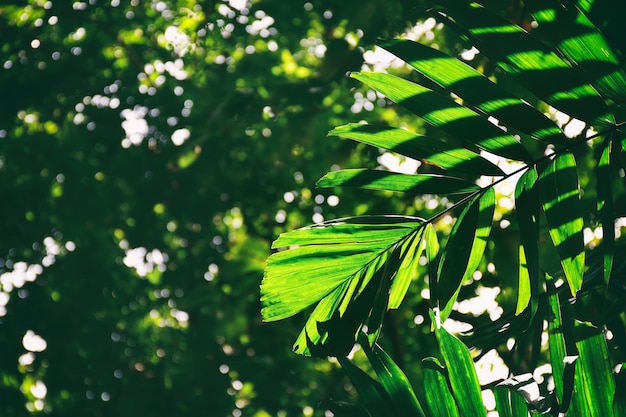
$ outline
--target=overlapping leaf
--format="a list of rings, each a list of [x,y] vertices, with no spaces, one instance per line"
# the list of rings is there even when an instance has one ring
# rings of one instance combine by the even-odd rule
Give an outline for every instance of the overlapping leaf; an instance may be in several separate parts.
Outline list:
[[[576,71],[572,71],[570,64],[561,58],[546,45],[531,36],[522,28],[496,15],[477,3],[453,2],[445,2],[446,6],[439,17],[468,37],[479,50],[497,62],[505,71],[519,79],[527,89],[549,104],[567,114],[586,121],[598,121],[611,124],[615,121],[605,102],[593,86]]]
[[[553,144],[564,144],[568,141],[560,129],[542,113],[537,110],[524,101],[505,90],[465,63],[428,46],[407,40],[399,39],[393,39],[379,44],[385,49],[402,59],[414,68],[418,72],[461,98],[466,102],[485,114],[493,117],[503,124],[507,126],[528,134],[532,137]]]
[[[604,96],[620,103],[626,99],[626,75],[615,53],[602,36],[600,32],[583,12],[578,7],[566,7],[561,3],[554,0],[544,1],[533,0],[527,3],[538,26],[532,32],[541,36],[545,36],[569,62],[574,68],[578,69],[582,77]]]
[[[449,97],[444,96],[418,84],[384,73],[353,73],[351,76],[378,91],[395,102],[402,105],[415,114],[433,126],[468,144],[469,148],[477,146],[481,149],[506,158],[523,161],[528,161],[532,159],[527,151],[516,138],[489,122],[487,118],[464,106],[457,103]]]
[[[440,311],[440,317],[443,322],[452,310],[453,305],[463,282],[471,277],[479,265],[485,249],[491,228],[495,205],[495,193],[493,188],[488,188],[483,195],[476,197],[464,210],[459,216],[452,230],[437,272],[436,287],[431,288]]]

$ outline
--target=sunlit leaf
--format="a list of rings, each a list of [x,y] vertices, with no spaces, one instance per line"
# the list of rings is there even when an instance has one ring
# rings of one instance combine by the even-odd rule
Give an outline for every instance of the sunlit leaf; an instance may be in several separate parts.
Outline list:
[[[383,94],[395,102],[402,105],[433,126],[438,128],[471,146],[476,146],[491,153],[515,160],[530,161],[530,155],[517,139],[491,123],[483,116],[468,108],[457,103],[449,97],[444,96],[418,84],[384,73],[353,73],[351,76]]]
[[[562,266],[572,294],[574,295],[581,289],[585,260],[583,237],[583,224],[582,215],[583,211],[579,195],[578,175],[576,169],[576,162],[572,154],[568,153],[556,156],[541,174],[539,183],[543,206],[550,231],[551,238],[558,252]]]
[[[599,417],[612,415],[613,407],[613,399],[616,393],[614,381],[611,368],[611,362],[605,338],[603,334],[597,329],[591,329],[594,334],[590,337],[586,337],[577,343],[579,353],[579,357],[576,371],[580,374],[581,385],[576,387],[580,391],[581,387],[583,391],[577,393],[589,407],[589,414],[585,414],[591,417]]]
[[[486,175],[499,176],[504,175],[501,169],[475,152],[462,148],[456,147],[435,137],[428,137],[416,134],[403,129],[374,125],[353,123],[335,128],[328,134],[345,138],[350,138],[369,145],[392,151],[410,158],[423,161],[451,172],[458,172],[473,175]]]
[[[403,174],[380,170],[360,169],[346,169],[329,172],[318,181],[317,186],[322,187],[332,187],[337,186],[352,187],[376,190],[385,190],[411,193],[416,194],[436,194],[441,195],[468,194],[479,189],[477,185],[459,178],[432,174]]]
[[[437,290],[435,296],[440,312],[442,322],[446,319],[450,313],[459,291],[464,281],[470,279],[480,263],[485,249],[491,228],[495,205],[495,193],[493,188],[488,188],[482,195],[474,198],[459,216],[452,230],[441,259],[437,273]]]
[[[427,393],[426,400],[428,407],[433,417],[458,417],[459,415],[456,402],[451,392],[445,368],[442,367],[436,358],[429,357],[422,360],[424,379],[424,388]]]
[[[554,44],[565,58],[571,63],[573,68],[580,70],[581,76],[602,94],[618,102],[623,102],[626,97],[626,77],[617,56],[598,30],[585,14],[575,7],[566,7],[561,3],[554,0],[546,1],[528,1],[529,10],[538,24],[533,32],[546,37]]]
[[[518,296],[516,310],[516,315],[520,314],[533,301],[534,305],[533,311],[536,307],[536,298],[540,280],[539,257],[539,242],[538,229],[540,202],[538,190],[535,186],[538,177],[535,169],[528,169],[516,183],[515,196],[516,213],[519,224],[520,235]]]
[[[485,114],[493,117],[503,124],[528,134],[533,137],[550,143],[565,144],[567,140],[560,129],[542,113],[532,107],[522,100],[502,88],[470,66],[461,61],[435,49],[419,43],[404,39],[393,39],[381,43],[380,46],[402,59],[420,73],[461,98]]]
[[[400,255],[401,263],[393,279],[389,295],[389,309],[397,309],[400,305],[404,298],[411,282],[418,277],[419,260],[424,249],[422,241],[423,229],[419,229],[419,231],[406,240],[400,247]]]
[[[437,326],[435,331],[441,353],[443,357],[447,371],[450,385],[461,415],[464,416],[486,416],[486,411],[482,402],[481,388],[479,383],[474,364],[468,349],[463,343],[454,336],[448,333],[443,326]],[[433,321],[435,317],[430,317]]]
[[[604,101],[598,94],[594,87],[581,78],[571,69],[570,65],[544,44],[531,36],[523,29],[476,3],[456,2],[447,2],[448,6],[438,17],[470,38],[471,42],[483,53],[495,61],[508,73],[518,78],[526,88],[557,109],[581,120],[591,121],[598,120],[605,123],[614,123],[613,115],[609,111]]]
[[[411,217],[389,216],[365,216],[358,218],[340,219],[296,230],[283,234],[274,242],[273,248],[285,248],[269,257],[261,287],[262,314],[265,321],[274,321],[289,317],[318,302],[296,342],[297,353],[310,353],[309,346],[324,343],[336,345],[338,349],[349,349],[361,325],[367,322],[373,310],[380,307],[372,304],[378,299],[383,305],[383,312],[387,305],[387,298],[392,276],[399,264],[397,248],[422,227],[422,219]],[[385,268],[386,262],[392,262],[391,266]],[[383,320],[376,315],[375,320]]]

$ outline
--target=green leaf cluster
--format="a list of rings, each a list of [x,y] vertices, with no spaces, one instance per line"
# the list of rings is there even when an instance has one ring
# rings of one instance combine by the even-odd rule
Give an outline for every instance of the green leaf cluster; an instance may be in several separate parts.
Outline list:
[[[521,345],[533,348],[530,372],[543,360],[550,364],[555,384],[554,391],[541,387],[526,373],[516,372],[493,389],[499,414],[513,416],[541,413],[577,415],[623,415],[612,367],[622,362],[626,346],[618,340],[612,355],[608,348],[614,333],[624,334],[624,293],[617,289],[624,263],[616,253],[623,243],[614,230],[625,191],[620,177],[626,144],[623,132],[626,78],[621,51],[612,46],[594,12],[594,1],[525,1],[517,21],[505,17],[488,2],[441,1],[424,12],[457,33],[462,41],[478,49],[481,59],[472,64],[431,47],[402,38],[383,41],[378,45],[402,60],[414,71],[411,79],[383,72],[358,72],[350,75],[416,116],[425,127],[423,131],[380,124],[354,123],[334,128],[329,135],[346,138],[421,162],[416,173],[390,172],[382,169],[352,168],[331,171],[319,180],[318,187],[348,187],[418,195],[436,195],[450,203],[432,215],[415,218],[402,215],[362,216],[326,222],[285,233],[273,244],[278,251],[270,256],[261,287],[262,316],[267,321],[281,320],[313,307],[294,346],[297,353],[337,357],[358,390],[370,415],[384,415],[384,404],[393,404],[399,414],[423,415],[420,406],[407,406],[401,399],[414,392],[401,375],[402,395],[387,377],[398,372],[379,364],[391,360],[377,345],[387,310],[400,308],[410,282],[428,287],[431,321],[444,365],[432,357],[422,362],[427,406],[432,415],[486,415],[472,357],[466,346],[442,327],[454,313],[464,288],[475,284],[476,274],[500,248],[490,244],[494,220],[502,215],[496,188],[505,182],[512,183],[515,210],[506,212],[517,231],[515,254],[518,258],[515,302],[505,317],[475,330],[471,340],[478,340],[481,333],[497,328],[501,336],[488,336],[491,348],[504,345],[508,336],[514,339],[512,354],[521,354]],[[360,343],[379,380],[373,379],[345,358],[362,328],[365,333]],[[541,344],[542,323],[548,322],[549,350]],[[443,217],[455,216],[451,229],[437,231]],[[585,127],[573,134],[568,126],[574,119]],[[589,231],[600,236],[599,244],[589,245]]]

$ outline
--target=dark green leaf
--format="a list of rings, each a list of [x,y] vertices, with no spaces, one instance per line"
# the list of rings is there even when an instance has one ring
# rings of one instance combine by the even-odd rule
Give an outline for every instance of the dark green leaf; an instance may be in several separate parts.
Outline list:
[[[583,237],[583,224],[582,215],[583,211],[579,195],[578,175],[576,169],[576,162],[572,154],[568,153],[556,156],[541,174],[539,183],[543,206],[550,231],[550,235],[559,255],[562,266],[572,294],[574,295],[581,289],[585,260]]]
[[[389,397],[393,399],[394,407],[398,415],[407,416],[424,416],[424,414],[411,385],[405,374],[381,347],[375,344],[373,348],[368,347],[368,343],[361,343],[369,361],[377,375],[380,382]]]
[[[436,358],[429,357],[422,360],[424,379],[424,387],[427,394],[426,399],[428,407],[433,417],[458,417],[459,415],[456,402],[451,392],[445,368],[442,367]]]
[[[452,310],[453,305],[463,282],[471,278],[481,261],[491,228],[495,205],[495,193],[493,188],[488,188],[482,195],[474,198],[459,216],[452,230],[441,259],[437,273],[437,292],[435,296],[440,312],[442,322],[446,319]]]
[[[526,374],[518,375],[508,379],[498,384],[494,390],[494,394],[496,397],[497,407],[500,414],[503,409],[513,417],[527,417],[529,410],[535,413],[545,413],[550,410],[550,399],[541,395],[539,386],[533,378],[532,374],[528,373]]]
[[[603,261],[603,275],[605,285],[608,285],[613,265],[613,261],[615,246],[615,213],[613,201],[612,182],[610,167],[611,150],[613,141],[607,140],[604,144],[600,158],[597,164],[597,197],[598,195],[597,208],[602,223],[603,237],[602,241]]]
[[[438,128],[471,146],[477,146],[482,149],[497,155],[514,160],[531,161],[530,155],[517,139],[491,123],[485,117],[447,97],[415,83],[384,73],[353,73],[352,77],[364,83],[383,94],[395,102],[402,105],[433,126]]]
[[[317,182],[318,187],[332,187],[337,186],[352,187],[376,190],[383,190],[403,192],[409,192],[415,194],[436,194],[440,195],[467,194],[480,188],[476,185],[459,178],[430,174],[402,174],[379,170],[359,169],[347,169],[329,172]]]
[[[393,404],[392,400],[388,397],[381,384],[366,373],[360,369],[346,358],[338,357],[339,362],[359,394],[359,398],[367,410],[371,417],[381,417],[386,416]]]
[[[483,175],[500,176],[504,174],[500,168],[476,153],[466,149],[456,147],[437,138],[419,135],[403,129],[381,126],[354,123],[335,128],[328,134],[346,138],[350,138],[369,145],[392,151],[410,158],[423,161],[449,171],[475,175]]]

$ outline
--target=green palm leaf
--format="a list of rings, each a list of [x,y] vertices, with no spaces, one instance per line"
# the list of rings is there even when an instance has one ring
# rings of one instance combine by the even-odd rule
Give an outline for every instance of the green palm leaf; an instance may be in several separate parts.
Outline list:
[[[483,116],[468,108],[457,103],[449,97],[444,96],[418,84],[385,73],[353,73],[351,76],[383,94],[395,102],[402,105],[425,121],[467,144],[469,148],[477,146],[481,149],[506,158],[523,161],[528,161],[532,159],[527,151],[517,139],[491,123]]]
[[[448,171],[472,175],[504,176],[501,169],[478,154],[467,149],[456,147],[446,142],[436,138],[419,135],[403,129],[390,127],[352,123],[334,129],[328,134],[345,138],[350,138],[366,144],[389,150],[413,159],[420,160]]]
[[[382,42],[380,46],[402,59],[410,65],[421,74],[463,99],[465,105],[471,105],[484,114],[494,117],[502,124],[528,134],[532,137],[550,143],[563,145],[567,143],[567,139],[559,128],[542,113],[532,107],[524,101],[508,92],[468,65],[437,50],[421,44],[407,40],[396,39]]]
[[[444,195],[467,194],[481,189],[477,185],[459,178],[432,174],[402,174],[379,170],[361,169],[348,169],[329,172],[316,183],[320,187],[332,187],[336,186],[351,187],[376,190],[385,190],[403,192],[409,192],[415,194],[435,194]]]
[[[459,216],[451,232],[449,240],[442,255],[437,273],[436,286],[431,288],[440,311],[440,318],[443,322],[450,313],[455,302],[462,284],[466,280],[470,279],[479,265],[487,243],[492,223],[495,205],[495,193],[492,188],[488,188],[482,196],[475,197]]]
[[[600,32],[583,12],[575,7],[567,7],[553,0],[540,2],[533,0],[528,3],[531,12],[538,25],[532,32],[544,37],[554,45],[558,50],[581,75],[589,83],[602,95],[619,103],[626,99],[626,76],[615,53],[602,36]]]
[[[582,279],[585,263],[585,256],[583,238],[583,232],[582,207],[579,194],[578,176],[576,170],[576,162],[572,154],[567,153],[556,156],[541,174],[539,183],[543,205],[549,227],[552,240],[558,251],[561,263],[572,294],[575,295],[580,289],[582,285]]]
[[[546,45],[531,36],[522,28],[496,15],[477,3],[446,2],[447,7],[438,15],[452,27],[469,37],[472,43],[482,52],[497,62],[507,73],[514,76],[530,91],[549,104],[567,114],[586,121],[597,121],[611,124],[615,121],[606,104],[595,88],[570,67],[569,63],[561,58]]]
[[[390,216],[367,217],[340,219],[300,229],[283,234],[274,242],[273,247],[285,249],[270,256],[261,287],[262,316],[267,322],[287,318],[318,302],[295,344],[296,352],[311,354],[310,346],[328,345],[327,351],[318,351],[320,355],[336,355],[351,347],[359,327],[371,318],[375,321],[370,327],[373,333],[379,328],[382,317],[372,317],[374,300],[384,298],[383,304],[386,309],[392,279],[399,264],[398,257],[400,246],[420,231],[424,223],[422,219],[412,217]],[[419,240],[412,239],[413,245],[419,245]],[[332,330],[333,324],[342,330]]]

